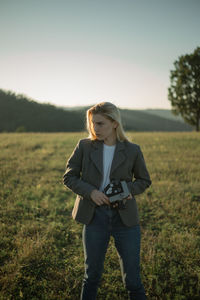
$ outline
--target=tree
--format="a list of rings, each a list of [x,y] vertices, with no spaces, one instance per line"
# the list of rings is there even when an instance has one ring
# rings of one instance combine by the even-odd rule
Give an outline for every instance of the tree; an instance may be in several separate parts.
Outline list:
[[[196,127],[196,131],[199,131],[200,115],[200,47],[196,47],[198,48],[191,54],[180,56],[178,60],[174,62],[175,70],[170,71],[170,79],[171,85],[168,90],[168,98],[171,102],[172,108],[172,112],[177,115],[180,114],[184,119],[188,123]]]

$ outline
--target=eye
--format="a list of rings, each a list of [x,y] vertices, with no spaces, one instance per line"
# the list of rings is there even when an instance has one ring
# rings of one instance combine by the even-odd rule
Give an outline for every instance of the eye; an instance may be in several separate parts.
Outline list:
[[[97,125],[102,126],[103,124],[103,122],[96,122]],[[95,124],[95,123],[94,122],[94,124]]]

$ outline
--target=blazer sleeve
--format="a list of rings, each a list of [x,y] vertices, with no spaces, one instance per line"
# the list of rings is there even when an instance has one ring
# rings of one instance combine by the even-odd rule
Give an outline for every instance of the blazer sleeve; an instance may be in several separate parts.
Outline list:
[[[148,188],[151,184],[151,182],[149,174],[147,169],[146,166],[143,154],[139,146],[138,147],[138,153],[133,168],[133,173],[134,179],[132,182],[128,182],[128,186],[130,191],[132,195],[137,195],[143,193],[147,187]]]
[[[82,144],[81,139],[76,146],[72,154],[67,162],[65,174],[63,176],[63,184],[75,193],[83,197],[88,198],[90,199],[90,195],[92,191],[92,190],[96,189],[94,186],[86,182],[81,179],[82,164],[83,154]]]

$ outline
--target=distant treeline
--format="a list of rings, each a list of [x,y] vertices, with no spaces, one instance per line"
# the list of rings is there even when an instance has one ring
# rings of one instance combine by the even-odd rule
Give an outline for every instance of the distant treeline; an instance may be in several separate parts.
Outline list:
[[[70,110],[59,108],[50,104],[40,104],[30,99],[23,95],[16,95],[15,93],[8,91],[0,90],[0,132],[62,132],[81,131],[85,130],[85,113],[87,108],[74,109]],[[192,127],[178,120],[176,121],[166,117],[159,116],[155,114],[140,110],[136,110],[120,109],[123,123],[125,130],[144,131],[191,131]]]
[[[84,122],[84,116],[82,112],[76,111],[70,111],[70,112],[49,104],[40,104],[32,100],[28,99],[22,95],[17,95],[11,92],[6,92],[0,89],[0,131],[12,132],[16,131],[39,132],[54,132],[77,131],[82,131],[85,125]]]
[[[189,125],[178,120],[176,121],[171,119],[171,117],[167,118],[165,118],[161,116],[155,115],[144,110],[134,110],[122,109],[121,112],[124,127],[126,130],[141,131],[191,131],[192,127]]]

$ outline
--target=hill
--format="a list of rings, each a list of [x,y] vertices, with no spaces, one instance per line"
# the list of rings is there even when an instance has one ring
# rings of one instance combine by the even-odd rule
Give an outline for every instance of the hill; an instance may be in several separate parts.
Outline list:
[[[35,101],[31,100],[26,97],[22,95],[17,95],[11,92],[6,92],[0,89],[0,132],[6,131],[9,132],[17,131],[38,132],[56,132],[75,131],[79,131],[83,130],[84,126],[84,116],[81,115],[81,112],[74,111],[70,111],[70,112],[49,104],[40,104]]]
[[[185,123],[184,119],[179,115],[178,116],[173,114],[171,110],[167,109],[147,109],[143,111],[146,113],[147,113],[158,116],[168,119],[176,121],[180,121],[184,123]]]
[[[0,90],[0,132],[13,132],[17,131],[38,132],[60,132],[81,131],[85,130],[85,113],[88,107],[70,108],[57,107],[50,104],[41,104],[23,95],[17,95],[14,93]],[[144,131],[191,131],[192,127],[184,123],[183,121],[172,115],[170,111],[166,110],[140,110],[120,109],[125,130]]]
[[[171,111],[166,109],[154,109],[142,110],[124,109],[120,109],[121,114],[123,123],[125,130],[144,131],[191,131],[192,127],[184,122],[183,117],[173,115]],[[77,111],[77,110],[85,112],[90,107],[79,107],[79,109],[76,107],[62,107],[67,111]]]
[[[124,126],[126,130],[143,131],[191,131],[192,127],[178,120],[173,120],[165,117],[165,118],[161,116],[148,113],[142,110],[131,110],[123,109],[122,111],[121,109],[121,114]]]

